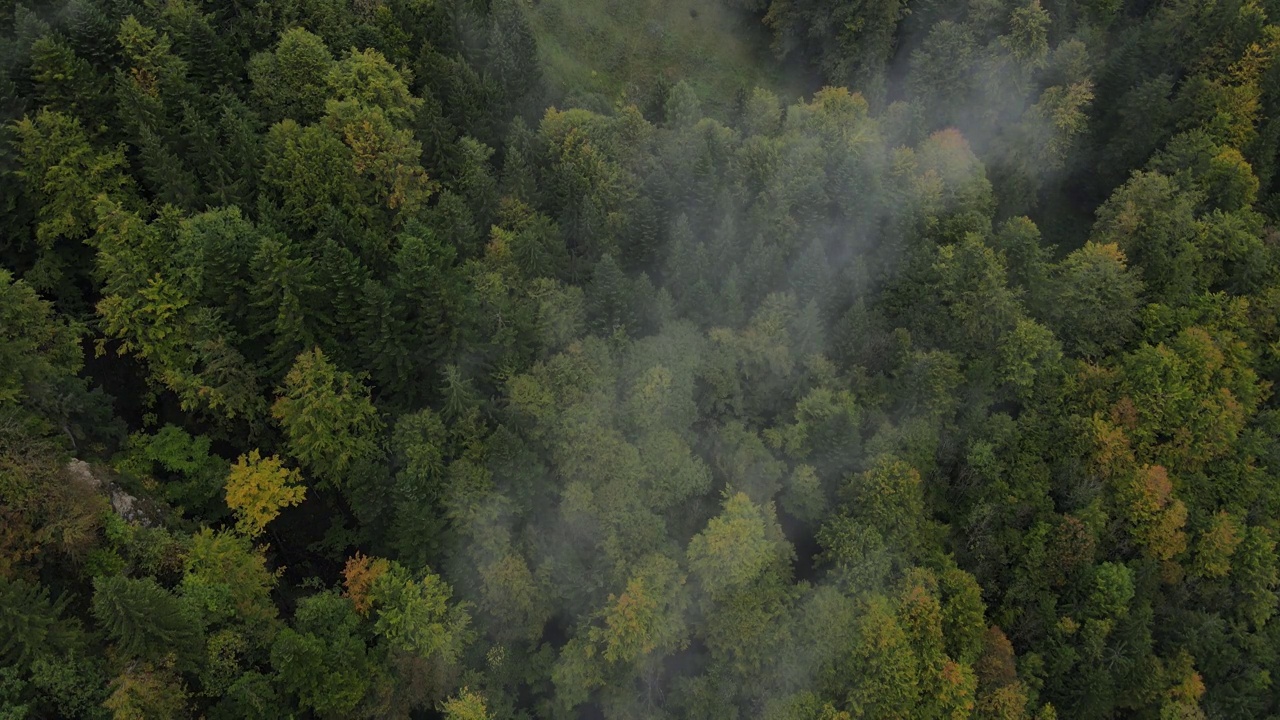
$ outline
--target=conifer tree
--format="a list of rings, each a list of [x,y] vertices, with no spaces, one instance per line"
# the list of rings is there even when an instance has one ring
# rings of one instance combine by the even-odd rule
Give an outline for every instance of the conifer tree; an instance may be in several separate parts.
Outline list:
[[[66,596],[50,601],[48,589],[19,580],[11,580],[0,576],[0,634],[4,639],[0,644],[0,658],[18,667],[25,666],[38,656],[48,653],[64,652],[75,648],[80,640],[78,622],[63,617],[66,607]]]
[[[373,456],[379,451],[378,436],[383,424],[370,399],[368,390],[351,374],[336,367],[319,348],[300,353],[285,378],[271,413],[282,427],[288,440],[291,454],[327,482],[340,485],[345,479],[345,474],[355,461]]]
[[[199,617],[188,604],[162,587],[152,578],[133,579],[120,575],[95,578],[92,608],[94,616],[110,636],[120,651],[131,657],[158,662],[172,654],[184,667],[192,665],[203,651],[203,631]]]

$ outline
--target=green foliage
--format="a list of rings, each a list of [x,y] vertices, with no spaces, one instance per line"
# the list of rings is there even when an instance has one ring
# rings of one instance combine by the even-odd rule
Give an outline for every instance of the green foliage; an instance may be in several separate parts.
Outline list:
[[[318,125],[303,126],[291,119],[285,119],[272,127],[265,139],[265,158],[262,180],[267,189],[273,192],[290,223],[302,230],[317,230],[331,209],[335,208],[357,217],[363,215],[357,177],[350,150],[337,135]]]
[[[21,164],[20,177],[25,181],[28,193],[38,207],[35,240],[40,251],[28,280],[40,290],[57,290],[71,299],[65,284],[74,280],[67,272],[74,269],[73,247],[90,236],[95,228],[94,202],[101,194],[119,192],[128,187],[128,176],[122,171],[125,162],[123,146],[100,151],[91,146],[79,119],[44,109],[33,118],[25,117],[13,127],[19,142]]]
[[[853,591],[874,590],[885,586],[891,567],[890,553],[881,534],[875,529],[848,517],[836,517],[824,524],[817,533],[817,539],[824,551],[817,557],[823,565],[828,566],[838,582]]]
[[[332,67],[326,79],[331,97],[339,102],[354,101],[362,105],[375,106],[381,109],[392,122],[401,123],[408,121],[422,102],[420,98],[414,97],[410,90],[411,76],[399,71],[379,52],[372,50],[351,52]]]
[[[1238,550],[1235,573],[1238,592],[1242,595],[1239,613],[1256,627],[1261,627],[1271,618],[1277,606],[1276,590],[1280,583],[1280,562],[1277,558],[1275,542],[1265,528],[1249,528]]]
[[[1264,718],[1276,716],[1280,431],[1280,270],[1274,234],[1280,197],[1280,26],[1267,4],[857,0],[437,2],[421,0],[61,1],[0,7],[0,377],[0,714],[36,717],[806,718]]]
[[[1102,563],[1097,567],[1093,589],[1089,597],[1089,603],[1093,612],[1103,617],[1120,617],[1127,613],[1135,591],[1132,572],[1123,565],[1112,563]]]
[[[292,28],[282,33],[274,50],[253,56],[248,66],[248,73],[254,87],[253,96],[272,120],[291,119],[303,123],[316,119],[321,114],[328,91],[326,80],[334,63],[332,56],[321,38],[302,28]]]
[[[374,670],[367,646],[359,630],[360,619],[355,613],[350,602],[331,592],[323,592],[307,597],[299,603],[293,627],[282,629],[271,648],[271,660],[280,688],[294,696],[301,707],[310,709],[323,716],[348,716],[365,696],[374,680]],[[254,692],[250,687],[244,687],[241,691]]]
[[[196,602],[209,620],[215,622],[239,621],[253,628],[259,629],[275,620],[277,609],[269,596],[277,581],[277,576],[267,570],[265,554],[261,548],[255,548],[247,538],[228,532],[214,532],[206,528],[193,537],[191,547],[185,559],[185,571],[180,588],[183,596]]]
[[[1100,356],[1122,349],[1133,336],[1143,286],[1140,280],[1127,267],[1126,256],[1117,246],[1089,243],[1067,256],[1055,269],[1057,285],[1053,307],[1048,310],[1055,330],[1063,340],[1069,350],[1088,357]]]
[[[0,657],[16,667],[24,666],[45,653],[64,652],[75,647],[80,640],[80,630],[76,623],[61,617],[65,610],[66,598],[50,601],[47,588],[17,580],[10,580],[0,577],[0,628],[5,639],[0,645]]]
[[[102,703],[112,714],[113,718],[136,718],[142,720],[159,720],[163,718],[180,717],[186,713],[188,693],[179,676],[167,667],[155,668],[148,666],[130,668],[112,681],[112,694]]]
[[[908,12],[906,4],[895,0],[876,0],[854,3],[820,2],[798,2],[794,0],[771,0],[764,19],[774,32],[774,51],[781,56],[804,53],[815,60],[820,71],[832,84],[847,85],[875,94],[883,91],[884,73],[895,45],[895,32],[898,23]]]
[[[0,405],[38,404],[58,386],[77,373],[82,364],[82,355],[78,343],[79,327],[55,315],[51,304],[40,299],[30,286],[22,280],[15,280],[9,271],[0,270],[0,325],[4,328],[0,340],[0,393]]]
[[[163,496],[173,504],[209,520],[217,520],[225,514],[220,498],[227,471],[226,461],[211,453],[211,439],[206,436],[192,436],[182,429],[172,425],[167,425],[153,434],[139,433],[131,436],[126,454],[115,462],[118,471],[142,477],[153,477],[162,483]]]
[[[428,572],[419,580],[415,580],[408,570],[398,564],[393,564],[388,571],[378,576],[370,590],[370,597],[377,616],[374,626],[375,632],[385,638],[392,646],[426,659],[435,659],[444,663],[453,663],[457,661],[466,642],[470,618],[464,606],[448,604],[453,591],[438,575]]]
[[[202,650],[204,631],[202,622],[192,606],[174,595],[150,578],[135,579],[118,576],[95,578],[92,609],[94,616],[122,653],[139,659],[159,662],[174,655],[180,663],[187,665],[194,662]]]
[[[690,568],[699,579],[707,592],[714,596],[750,582],[780,558],[778,540],[771,536],[775,533],[771,509],[763,510],[741,492],[726,499],[723,513],[711,520],[704,531],[695,536],[689,543],[688,556]]]
[[[342,483],[348,470],[356,460],[373,456],[379,451],[377,439],[382,423],[364,388],[353,375],[338,368],[320,349],[300,353],[286,377],[271,412],[287,435],[291,454],[324,480],[334,484]]]
[[[211,710],[210,717],[227,719],[242,718],[253,720],[267,720],[286,711],[287,706],[282,700],[279,692],[269,676],[256,671],[249,671],[242,675],[230,686]]]
[[[102,703],[108,695],[104,664],[101,659],[75,653],[59,657],[39,658],[32,663],[30,683],[41,695],[42,701],[60,716],[97,718],[104,715]]]
[[[671,81],[663,72],[669,68],[679,68],[676,79],[686,78],[705,96],[715,115],[728,114],[733,106],[733,92],[775,79],[776,70],[757,61],[759,51],[735,29],[742,21],[724,2],[700,0],[694,3],[651,0],[615,7],[604,2],[572,3],[557,1],[532,7],[530,22],[538,44],[537,53],[553,98],[562,97],[579,107],[603,108],[620,95],[628,102],[660,107]]]
[[[871,469],[854,477],[844,489],[848,511],[853,518],[862,521],[879,532],[890,547],[913,553],[922,546],[924,539],[925,517],[921,481],[918,471],[903,461],[889,456],[882,456],[875,461]]]

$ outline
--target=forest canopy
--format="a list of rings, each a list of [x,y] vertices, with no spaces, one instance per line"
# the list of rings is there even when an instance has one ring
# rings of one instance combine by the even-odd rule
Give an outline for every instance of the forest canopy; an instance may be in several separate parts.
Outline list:
[[[1266,719],[1280,716],[1280,402],[1272,392],[1280,370],[1280,6],[1254,1],[979,0],[21,0],[0,5],[0,718],[315,718],[841,720]]]

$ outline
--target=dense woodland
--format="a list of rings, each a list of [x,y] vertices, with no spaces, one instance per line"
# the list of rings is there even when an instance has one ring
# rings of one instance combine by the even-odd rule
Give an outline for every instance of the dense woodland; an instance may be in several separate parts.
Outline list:
[[[21,0],[0,5],[0,718],[493,718],[854,720],[1280,718],[1280,397],[1280,2],[1261,0],[699,0],[694,6],[603,0]]]

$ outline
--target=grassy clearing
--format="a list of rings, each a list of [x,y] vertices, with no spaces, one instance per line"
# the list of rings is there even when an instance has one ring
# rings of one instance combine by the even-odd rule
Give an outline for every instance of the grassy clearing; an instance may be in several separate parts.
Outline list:
[[[785,98],[784,81],[769,53],[767,33],[758,24],[725,8],[720,0],[541,0],[530,6],[544,68],[553,89],[562,103],[597,108],[633,103],[648,111],[654,108],[666,85],[680,77],[694,86],[708,115],[723,117],[731,110],[737,92],[756,86],[768,87]]]

